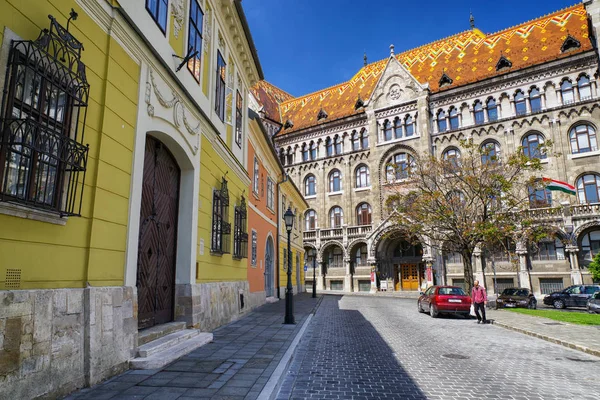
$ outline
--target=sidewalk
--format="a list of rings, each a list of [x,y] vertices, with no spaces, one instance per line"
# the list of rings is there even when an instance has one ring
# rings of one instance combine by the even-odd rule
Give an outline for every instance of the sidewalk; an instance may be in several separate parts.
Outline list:
[[[503,310],[499,310],[487,309],[487,315],[488,319],[493,321],[493,324],[512,330],[532,336],[554,343],[600,357],[600,326],[591,326],[571,324],[552,320],[546,318],[521,314]]]
[[[313,299],[309,293],[294,296],[294,313],[296,325],[283,325],[285,310],[285,300],[262,306],[242,318],[214,331],[214,341],[194,351],[159,370],[130,370],[94,387],[81,390],[70,395],[67,399],[158,399],[163,400],[178,399],[182,400],[191,399],[257,399],[268,382],[271,388],[276,377],[269,382],[280,362],[292,344],[296,345],[298,341],[294,341],[310,314],[314,312],[321,298]]]

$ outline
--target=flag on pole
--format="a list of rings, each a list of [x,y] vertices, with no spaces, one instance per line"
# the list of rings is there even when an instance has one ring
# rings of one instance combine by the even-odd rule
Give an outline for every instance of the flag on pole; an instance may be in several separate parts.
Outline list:
[[[568,183],[548,178],[543,178],[543,181],[546,186],[547,189],[553,191],[561,191],[568,194],[572,195],[576,195],[576,188]]]

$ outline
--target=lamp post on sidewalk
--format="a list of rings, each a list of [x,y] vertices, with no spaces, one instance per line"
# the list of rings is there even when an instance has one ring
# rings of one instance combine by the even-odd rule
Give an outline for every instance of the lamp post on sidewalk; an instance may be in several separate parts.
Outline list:
[[[292,266],[291,247],[291,232],[295,217],[295,215],[292,211],[290,206],[286,212],[285,211],[284,218],[287,232],[288,244],[288,257],[287,274],[286,299],[286,308],[285,315],[284,324],[295,324],[293,312],[293,289],[291,281]]]
[[[311,250],[314,252],[313,255],[313,272],[312,291],[312,298],[316,298],[317,297],[316,294],[316,252],[315,250]]]

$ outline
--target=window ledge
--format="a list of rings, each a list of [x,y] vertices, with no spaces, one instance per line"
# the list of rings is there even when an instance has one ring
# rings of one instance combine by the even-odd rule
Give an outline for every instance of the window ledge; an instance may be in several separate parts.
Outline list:
[[[66,217],[60,217],[59,215],[38,209],[26,207],[11,203],[0,202],[0,214],[3,214],[21,218],[34,220],[62,226],[66,225],[68,218]]]
[[[421,136],[419,135],[411,135],[413,136],[398,138],[399,139],[394,139],[387,141],[383,140],[383,141],[376,144],[377,147],[406,141],[418,138]]]
[[[258,200],[259,200],[259,196],[258,192],[253,191],[252,193],[255,199]]]
[[[267,209],[273,214],[275,214],[275,212],[272,207],[267,206]]]
[[[366,187],[355,188],[354,191],[356,192],[367,191],[372,189],[372,187],[370,186]]]
[[[306,199],[316,199],[317,195],[316,197],[316,193],[315,195],[311,195],[303,197]]]
[[[571,159],[577,159],[581,158],[597,156],[600,155],[600,150],[597,150],[595,151],[583,153],[572,154],[568,157]]]
[[[328,192],[328,196],[334,196],[341,195],[345,192],[342,190],[340,191],[332,192]]]

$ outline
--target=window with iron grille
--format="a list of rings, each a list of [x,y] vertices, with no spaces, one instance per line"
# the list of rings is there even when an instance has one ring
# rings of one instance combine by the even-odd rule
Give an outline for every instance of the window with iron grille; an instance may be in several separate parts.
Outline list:
[[[235,207],[234,214],[234,247],[233,256],[240,259],[243,258],[247,258],[248,237],[247,230],[247,212],[245,199],[246,198],[242,197],[240,205]]]
[[[274,184],[273,180],[270,179],[272,178],[267,177],[267,207],[272,210],[274,210]]]
[[[168,0],[146,0],[146,8],[155,22],[156,22],[162,32],[166,33],[167,20]]]
[[[213,253],[220,254],[229,253],[231,226],[228,219],[229,197],[227,185],[227,181],[223,177],[221,190],[214,190],[213,195],[213,215],[211,239],[211,252]]]
[[[202,50],[202,34],[203,14],[201,9],[196,0],[191,0],[190,5],[189,27],[188,34],[188,51],[192,54],[197,51],[196,56],[192,57],[187,63],[187,67],[197,82],[200,82],[201,68],[201,62],[200,62]]]
[[[226,65],[223,57],[219,50],[217,56],[217,71],[216,88],[215,107],[215,111],[222,122],[225,118],[225,106],[226,72]]]
[[[236,144],[241,148],[242,140],[242,124],[243,120],[242,115],[243,99],[238,89],[236,92],[236,127],[235,125],[236,133]]]
[[[50,15],[50,29],[44,29],[36,41],[13,41],[9,53],[0,122],[0,201],[12,202],[57,213],[62,216],[80,214],[89,146],[83,144],[89,87],[86,77],[85,65],[81,61],[82,44]]]
[[[257,263],[257,232],[253,230],[252,233],[252,239],[251,258],[251,265],[256,267]]]

